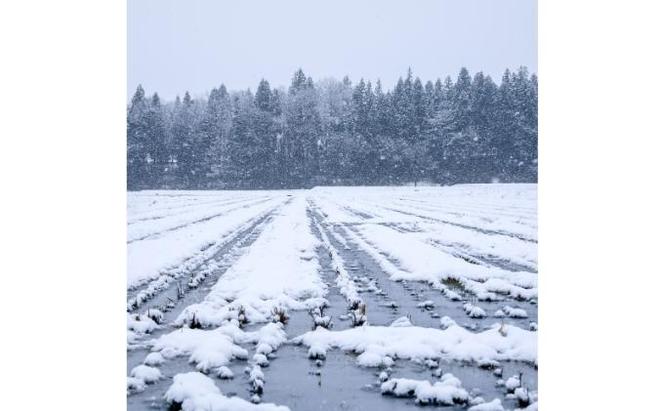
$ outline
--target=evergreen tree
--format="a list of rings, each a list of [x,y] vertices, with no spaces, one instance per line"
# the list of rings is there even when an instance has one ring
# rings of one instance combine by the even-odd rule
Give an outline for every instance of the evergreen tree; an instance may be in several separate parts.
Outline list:
[[[218,89],[213,89],[210,93],[199,130],[200,147],[195,150],[198,157],[194,167],[194,172],[198,177],[199,185],[210,187],[216,187],[223,186],[219,181],[222,171],[223,165],[222,161],[228,140],[232,123],[232,109],[230,97],[223,83]]]
[[[306,79],[301,69],[294,75],[285,109],[285,123],[282,159],[285,163],[286,173],[283,177],[282,185],[286,186],[297,187],[309,186],[318,181],[319,161],[319,149],[320,135],[322,130],[319,112],[316,106],[318,99],[316,91],[310,79]]]
[[[481,72],[472,75],[463,67],[454,83],[449,76],[442,80],[422,82],[409,68],[405,78],[401,76],[392,90],[384,90],[379,80],[374,84],[361,78],[355,87],[347,75],[340,81],[329,79],[316,83],[300,69],[295,72],[287,92],[272,89],[266,80],[261,80],[254,95],[249,91],[229,94],[224,85],[213,89],[207,99],[193,100],[188,92],[183,97],[164,104],[155,92],[149,99],[139,85],[127,109],[127,189],[162,188],[254,188],[305,187],[317,184],[398,184],[429,179],[439,183],[488,182],[497,179],[504,182],[537,181],[538,78],[522,67],[514,73],[506,69],[499,86]]]
[[[460,71],[456,82],[452,90],[453,93],[452,100],[455,121],[459,130],[462,130],[472,124],[472,111],[471,82],[470,75],[465,67],[460,70]]]
[[[291,82],[291,86],[289,88],[289,94],[294,95],[303,90],[307,87],[307,79],[304,73],[300,67],[294,74]]]
[[[145,173],[146,183],[152,187],[160,185],[164,174],[168,165],[168,154],[166,142],[167,135],[164,117],[160,99],[157,93],[154,93],[146,110],[143,114],[143,121],[145,128],[144,156],[146,156]]]
[[[194,102],[187,90],[175,116],[173,130],[173,141],[174,156],[177,165],[176,174],[180,185],[184,188],[195,188],[198,183],[197,166],[196,128],[197,130]]]
[[[147,110],[147,103],[144,90],[140,84],[137,89],[132,98],[131,103],[127,115],[127,185],[128,189],[136,189],[144,187],[146,176],[146,170],[145,166],[147,159],[146,147],[147,133],[147,129],[144,121]]]
[[[256,105],[260,110],[269,112],[273,110],[272,103],[272,95],[269,83],[264,79],[262,79],[259,84],[256,93],[255,97],[255,101]]]

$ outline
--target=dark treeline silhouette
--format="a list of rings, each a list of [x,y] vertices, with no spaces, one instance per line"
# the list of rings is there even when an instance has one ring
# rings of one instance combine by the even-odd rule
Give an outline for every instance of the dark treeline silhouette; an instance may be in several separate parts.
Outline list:
[[[537,182],[537,121],[538,80],[523,67],[515,73],[506,70],[499,86],[480,72],[471,77],[465,68],[461,69],[455,82],[449,77],[423,83],[409,71],[405,79],[400,77],[393,90],[383,90],[381,83],[361,80],[355,85],[346,77],[341,81],[327,79],[315,83],[300,70],[295,73],[288,90],[272,89],[267,81],[262,80],[254,93],[250,91],[229,92],[224,85],[211,91],[207,99],[192,99],[188,92],[180,99],[164,104],[156,93],[149,98],[139,85],[128,108],[127,133],[128,189],[180,188],[185,189],[233,189],[300,188],[321,185],[383,185],[425,182],[445,184],[489,182]]]

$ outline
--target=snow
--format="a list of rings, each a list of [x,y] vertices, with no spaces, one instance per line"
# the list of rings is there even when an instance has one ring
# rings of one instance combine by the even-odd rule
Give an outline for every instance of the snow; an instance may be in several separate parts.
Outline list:
[[[220,201],[199,205],[196,208],[188,207],[184,210],[177,210],[180,212],[151,216],[150,218],[134,219],[134,221],[129,221],[127,233],[127,240],[129,243],[139,241],[144,238],[158,235],[164,232],[176,230],[179,227],[183,227],[188,225],[201,223],[228,213],[236,209],[266,201],[270,197],[262,196],[255,199],[245,200],[233,200],[227,199]]]
[[[360,228],[360,233],[370,243],[376,246],[398,260],[405,269],[411,274],[409,278],[402,278],[413,280],[427,280],[436,281],[442,278],[454,278],[461,276],[476,280],[486,280],[492,277],[502,277],[510,280],[517,276],[521,277],[519,283],[529,286],[536,284],[536,276],[531,273],[515,273],[496,268],[490,268],[469,263],[460,258],[445,253],[431,245],[420,242],[410,241],[404,241],[404,233],[397,232],[387,227],[376,225],[367,225]]]
[[[405,317],[400,317],[393,321],[390,326],[393,327],[409,327],[413,326],[413,325],[410,320],[410,319],[404,316]]]
[[[269,360],[268,360],[266,355],[258,353],[252,357],[252,361],[256,364],[263,367],[269,365]]]
[[[434,302],[430,300],[427,300],[422,302],[417,305],[420,309],[421,308],[429,310],[433,309],[435,307],[435,303]]]
[[[217,376],[222,379],[230,379],[234,378],[234,374],[231,369],[225,366],[221,366],[217,369],[216,374]]]
[[[144,359],[144,364],[150,366],[158,366],[164,363],[165,360],[161,354],[157,352],[152,352],[146,356],[145,361]]]
[[[339,288],[340,293],[350,302],[363,300],[359,297],[355,283],[345,268],[344,260],[339,255],[339,254],[331,242],[320,224],[316,221],[315,225],[318,231],[321,236],[323,245],[330,255],[336,274],[336,284]]]
[[[141,365],[136,366],[132,369],[130,373],[130,377],[140,380],[148,384],[153,383],[157,381],[163,377],[163,376],[159,369],[146,365]]]
[[[131,377],[127,377],[127,392],[130,393],[134,393],[141,392],[145,390],[146,386],[145,382],[142,379],[138,378]]]
[[[232,338],[219,329],[211,330],[204,330],[184,328],[161,337],[153,343],[152,350],[163,353],[164,351],[172,353],[176,356],[189,355],[189,362],[196,364],[196,368],[200,371],[207,372],[212,368],[219,367],[227,364],[234,358],[245,358],[249,355],[245,349],[238,345],[234,344]]]
[[[505,387],[507,391],[511,393],[515,391],[515,389],[521,386],[521,384],[520,380],[518,376],[511,376],[505,383]]]
[[[185,374],[178,374],[174,376],[173,383],[164,395],[165,399],[169,402],[183,403],[185,400],[200,396],[204,396],[210,394],[218,394],[221,392],[211,379],[200,373],[196,372],[190,372]]]
[[[423,404],[450,405],[466,403],[469,397],[468,393],[461,385],[461,381],[451,374],[444,374],[439,381],[432,383],[426,380],[417,380],[401,378],[393,379],[387,381],[381,384],[381,391],[383,394],[394,395],[400,397],[414,397],[419,404]]]
[[[161,233],[154,233],[155,236],[140,240],[135,240],[127,245],[127,280],[129,286],[134,286],[146,280],[156,278],[163,270],[172,269],[200,250],[203,246],[217,242],[251,223],[274,208],[284,201],[285,193],[267,201],[258,202],[234,209],[209,220],[194,224],[185,225],[178,229]],[[131,192],[128,201],[132,201]]]
[[[528,404],[530,401],[530,397],[528,391],[528,390],[523,387],[519,387],[514,390],[514,393],[516,397],[520,402]]]
[[[253,343],[266,347],[270,347],[275,350],[286,341],[286,335],[280,323],[270,323],[253,332],[246,332],[239,328],[236,322],[228,322],[222,326],[211,330],[183,328],[172,332],[150,342],[153,352],[158,352],[164,357],[171,358],[177,356],[189,356],[189,362],[195,364],[198,371],[207,372],[215,368],[219,373],[222,366],[226,366],[232,359],[247,359],[249,355],[248,351],[239,345]],[[264,363],[268,360],[263,354],[256,354],[263,356],[260,358]]]
[[[371,367],[382,366],[386,357],[419,360],[444,358],[462,361],[513,360],[537,363],[537,333],[509,325],[494,324],[490,329],[479,333],[473,333],[457,325],[450,325],[444,330],[413,326],[405,327],[363,326],[340,331],[331,331],[320,328],[306,333],[295,338],[293,342],[310,347],[310,358],[313,351],[317,356],[324,355],[329,349],[338,348],[359,354],[357,361],[359,365]]]
[[[481,404],[475,405],[469,408],[468,407],[468,411],[504,411],[504,409],[501,403],[500,399],[496,398],[490,402],[486,402]]]
[[[469,317],[474,318],[482,318],[486,317],[486,313],[485,312],[481,307],[474,305],[470,303],[465,303],[463,306],[464,310]]]
[[[363,222],[352,210],[371,214],[373,222],[381,222],[385,219],[401,221],[420,221],[427,218],[468,227],[525,238],[532,241],[537,239],[537,184],[470,184],[445,187],[345,187],[341,190],[334,187],[317,187],[312,191],[322,200],[318,203],[328,216],[329,221],[339,223]]]
[[[180,403],[183,411],[286,411],[290,408],[283,406],[279,406],[270,403],[260,404],[253,404],[247,401],[237,397],[227,397],[223,395],[212,379],[198,372],[190,372],[175,375],[173,379],[173,383],[165,393],[164,398],[168,403]]]
[[[518,406],[537,410],[536,387],[509,376],[537,364],[537,232],[536,185],[495,184],[446,187],[323,187],[300,191],[171,192],[163,191],[128,194],[128,283],[127,326],[132,368],[127,378],[127,393],[146,401],[178,367],[164,399],[181,404],[183,410],[283,410],[288,408],[262,402],[264,388],[276,402],[291,404],[269,379],[280,378],[289,362],[273,361],[274,357],[306,362],[313,375],[323,376],[340,358],[328,352],[335,349],[351,354],[356,366],[372,368],[382,393],[432,405],[460,405],[470,410],[502,410],[501,398],[511,408]],[[472,376],[446,374],[448,361],[489,370],[481,372],[502,384],[480,391],[463,387],[480,387]],[[175,282],[185,285],[185,298],[172,305],[162,305],[174,292]],[[224,384],[246,384],[242,398],[224,396]],[[412,361],[421,376],[395,374],[404,368],[400,361]],[[336,389],[352,389],[346,381],[325,379],[326,385]],[[302,346],[279,352],[287,340]],[[236,367],[247,373],[231,383]],[[278,321],[290,317],[287,328]],[[319,261],[321,251],[330,256]],[[171,360],[183,356],[189,362]],[[363,265],[365,256],[374,261]]]
[[[503,306],[502,310],[508,317],[515,318],[527,318],[528,316],[527,312],[524,310],[519,308],[515,308],[508,306]]]
[[[422,231],[412,235],[422,241],[437,245],[449,250],[460,249],[470,254],[496,258],[506,261],[510,261],[532,270],[537,269],[537,243],[525,242],[513,237],[505,235],[491,235],[452,225],[446,225],[443,231],[439,229],[440,225],[435,223],[421,223],[417,225]]]
[[[142,334],[146,334],[151,332],[160,326],[151,318],[144,314],[127,314],[127,329],[136,333]]]
[[[453,320],[453,319],[448,316],[445,316],[440,319],[440,325],[442,329],[446,329],[450,327],[450,326],[454,326],[458,324]]]
[[[467,290],[475,294],[481,299],[498,299],[493,292],[508,292],[515,297],[532,298],[537,296],[537,274],[520,271],[510,271],[495,267],[472,264],[463,259],[447,253],[427,243],[407,240],[406,234],[381,225],[362,225],[354,231],[346,228],[346,233],[384,269],[393,280],[426,281],[436,287],[442,288],[441,280],[452,279],[459,281]],[[398,262],[397,266],[383,254],[387,255]]]
[[[176,324],[187,324],[194,316],[205,327],[220,325],[229,319],[236,318],[240,309],[244,310],[246,318],[249,322],[268,322],[272,317],[274,308],[302,310],[322,305],[327,288],[318,274],[319,266],[315,250],[319,243],[309,227],[306,212],[306,203],[303,196],[293,197],[291,202],[280,209],[271,224],[262,231],[250,249],[229,268],[201,303],[187,307],[176,320]]]

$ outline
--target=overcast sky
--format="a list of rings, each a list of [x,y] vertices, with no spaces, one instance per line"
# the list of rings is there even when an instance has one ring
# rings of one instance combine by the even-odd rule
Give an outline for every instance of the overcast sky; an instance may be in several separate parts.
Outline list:
[[[347,74],[355,82],[362,78],[374,80],[379,77],[389,89],[412,66],[415,75],[425,80],[457,74],[461,66],[490,75],[498,82],[505,68],[514,69],[523,64],[533,72],[537,72],[537,5],[535,0],[328,0],[324,1],[300,0],[128,0],[128,99],[140,83],[150,95],[155,91],[168,100],[189,90],[194,98],[223,83],[230,89],[255,89],[261,78],[266,78],[272,86],[288,85],[293,72],[299,67],[316,80],[325,77],[341,78]]]

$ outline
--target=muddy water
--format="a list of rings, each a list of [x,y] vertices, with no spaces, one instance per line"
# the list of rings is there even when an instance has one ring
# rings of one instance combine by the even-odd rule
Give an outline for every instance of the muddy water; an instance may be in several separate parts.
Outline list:
[[[266,390],[263,398],[265,402],[272,402],[289,406],[293,410],[403,410],[403,404],[390,398],[381,395],[378,386],[372,384],[378,380],[373,370],[358,367],[354,362],[353,357],[338,350],[331,350],[321,367],[317,367],[313,361],[305,360],[307,355],[306,347],[288,345],[279,349],[279,356],[266,371]]]

